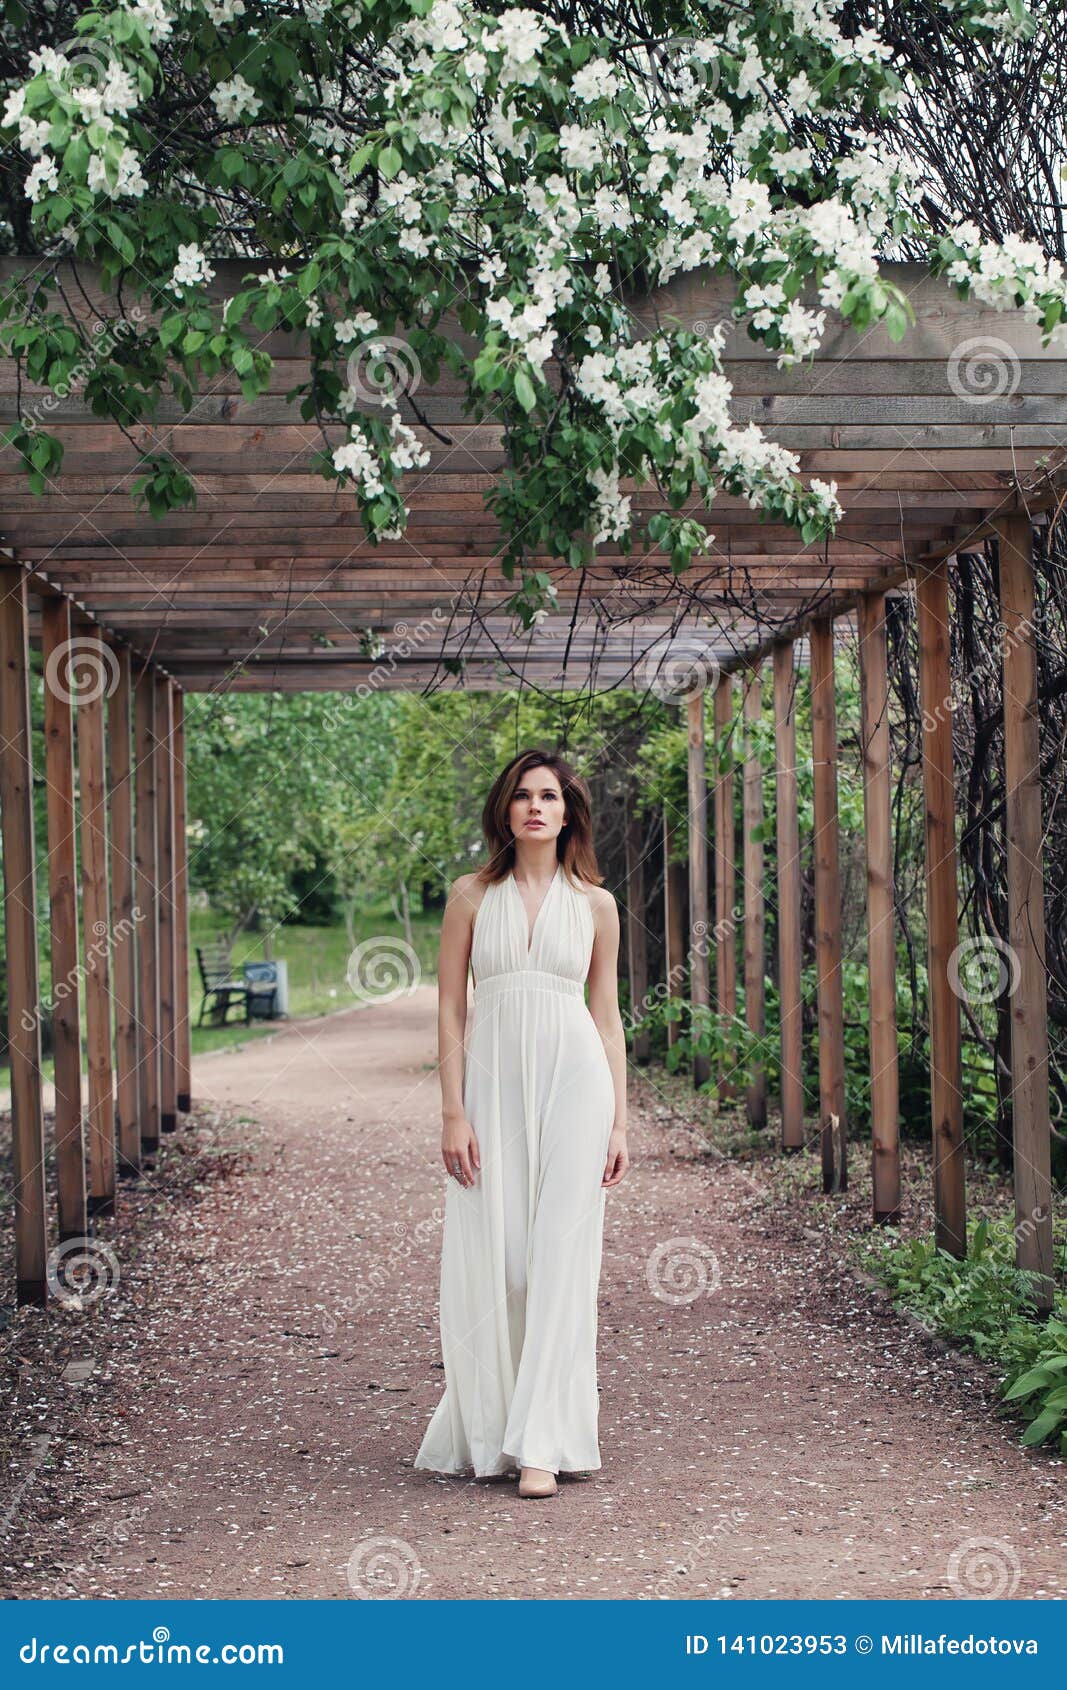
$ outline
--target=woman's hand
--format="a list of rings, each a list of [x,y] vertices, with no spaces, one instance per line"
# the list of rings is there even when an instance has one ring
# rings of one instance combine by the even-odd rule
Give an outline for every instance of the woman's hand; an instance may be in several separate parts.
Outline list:
[[[442,1154],[446,1170],[450,1176],[455,1177],[461,1186],[468,1187],[474,1184],[475,1175],[480,1169],[480,1159],[477,1139],[473,1128],[464,1115],[443,1115],[442,1142]]]
[[[615,1186],[622,1181],[630,1165],[625,1128],[614,1128],[609,1139],[604,1176],[602,1182],[603,1187]]]

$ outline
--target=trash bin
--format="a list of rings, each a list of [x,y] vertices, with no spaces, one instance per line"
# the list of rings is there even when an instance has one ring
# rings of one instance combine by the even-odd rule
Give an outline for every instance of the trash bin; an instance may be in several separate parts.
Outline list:
[[[287,964],[283,959],[274,961],[248,962],[243,965],[243,976],[250,993],[249,1012],[251,1019],[273,1019],[286,1016],[288,1012],[288,995]]]

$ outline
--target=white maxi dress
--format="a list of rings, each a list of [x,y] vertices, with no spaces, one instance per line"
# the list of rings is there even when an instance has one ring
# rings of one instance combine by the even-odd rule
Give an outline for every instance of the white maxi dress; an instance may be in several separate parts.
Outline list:
[[[526,1465],[556,1472],[598,1469],[597,1311],[606,1193],[602,1181],[614,1115],[614,1088],[608,1056],[583,994],[595,935],[590,901],[559,864],[529,937],[526,909],[512,873],[487,887],[475,918],[470,961],[476,981],[464,1061],[464,1109],[478,1140],[482,1168],[468,1189],[447,1178],[440,1279],[440,1328],[446,1387],[415,1457],[415,1467],[488,1476]]]

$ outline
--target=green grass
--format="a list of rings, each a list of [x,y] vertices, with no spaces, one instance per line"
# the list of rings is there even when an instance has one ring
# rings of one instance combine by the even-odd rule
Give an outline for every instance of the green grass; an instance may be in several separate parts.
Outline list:
[[[931,1236],[900,1238],[895,1228],[866,1238],[857,1247],[864,1262],[887,1287],[894,1298],[909,1308],[930,1330],[951,1343],[970,1349],[999,1369],[1004,1407],[1029,1421],[1022,1440],[1030,1446],[1054,1440],[1067,1456],[1067,1292],[1064,1288],[1064,1268],[1067,1257],[1067,1224],[1057,1219],[1054,1230],[1054,1303],[1050,1320],[1036,1314],[1033,1275],[1015,1267],[1017,1231],[1012,1213],[993,1218],[983,1217],[968,1223],[967,1255],[960,1260],[937,1247]]]

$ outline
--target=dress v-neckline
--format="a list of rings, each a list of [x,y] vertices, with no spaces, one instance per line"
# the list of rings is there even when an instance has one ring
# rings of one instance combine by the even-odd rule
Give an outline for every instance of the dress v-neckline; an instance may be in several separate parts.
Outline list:
[[[526,935],[525,956],[528,959],[532,952],[540,920],[562,870],[562,864],[557,862],[556,871],[542,900],[531,927],[527,928],[526,908],[515,878],[513,867],[509,872],[508,878],[517,898],[519,910],[522,916],[523,930]]]

